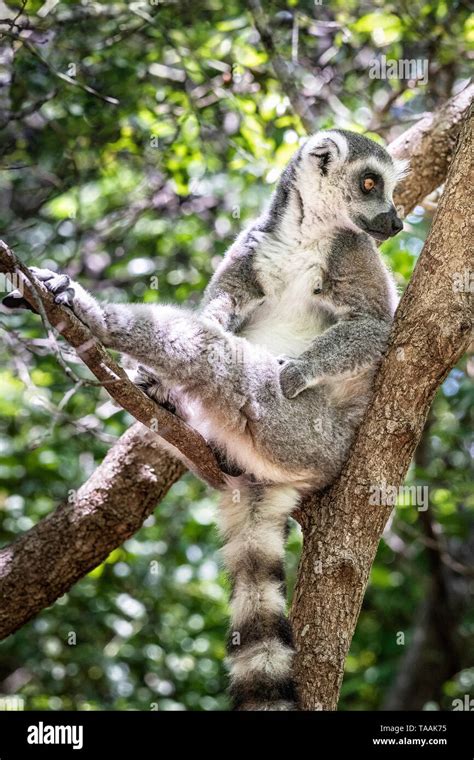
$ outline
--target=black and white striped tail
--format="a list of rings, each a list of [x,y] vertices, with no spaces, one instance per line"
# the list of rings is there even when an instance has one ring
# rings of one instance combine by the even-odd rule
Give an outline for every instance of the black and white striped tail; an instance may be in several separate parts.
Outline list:
[[[298,497],[296,490],[286,486],[269,486],[248,485],[224,495],[220,511],[221,530],[225,541],[223,556],[232,583],[231,614],[228,648],[230,667],[230,692],[235,710],[298,710],[296,693],[292,675],[292,663],[294,651],[290,624],[286,616],[286,591],[284,575],[284,553],[288,516],[294,508]]]

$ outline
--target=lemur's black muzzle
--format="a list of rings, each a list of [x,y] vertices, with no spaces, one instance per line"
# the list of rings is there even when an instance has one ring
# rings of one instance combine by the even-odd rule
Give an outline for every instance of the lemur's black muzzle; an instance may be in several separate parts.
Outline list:
[[[387,212],[382,212],[371,219],[366,221],[366,231],[375,238],[380,240],[384,240],[397,234],[403,229],[403,223],[397,213],[395,208],[393,207]]]

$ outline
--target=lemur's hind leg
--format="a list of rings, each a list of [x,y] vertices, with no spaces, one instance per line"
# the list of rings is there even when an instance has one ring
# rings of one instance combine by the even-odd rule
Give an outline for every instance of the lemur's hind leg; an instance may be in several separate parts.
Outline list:
[[[280,368],[275,357],[245,340],[225,331],[218,323],[185,309],[167,305],[129,304],[101,305],[79,285],[65,275],[59,275],[48,270],[34,269],[34,273],[56,297],[59,303],[69,306],[73,311],[105,345],[124,353],[143,364],[168,388],[179,386],[187,395],[199,400],[206,409],[216,410],[229,428],[242,429],[249,420],[257,421],[262,413],[258,399],[263,387],[271,390],[271,395],[281,395],[278,378]]]
[[[147,374],[145,381],[148,393],[162,404],[165,389],[176,388],[189,399],[198,400],[204,409],[219,411],[227,427],[241,430],[249,421],[256,422],[264,411],[257,400],[262,383],[266,381],[275,386],[275,391],[281,395],[278,382],[279,365],[275,358],[266,352],[261,352],[245,340],[223,330],[221,326],[189,311],[171,306],[142,307],[138,306],[124,306],[119,309],[111,306],[105,308],[109,345],[145,363]],[[176,398],[171,392],[171,400],[176,405]],[[159,378],[158,385],[155,376]]]
[[[165,409],[183,420],[187,421],[189,410],[185,400],[176,388],[168,389],[158,377],[142,365],[138,365],[137,369],[132,377],[134,384],[153,400]],[[243,470],[229,460],[224,450],[215,443],[209,443],[221,470],[226,474],[235,477],[239,476],[243,474]]]

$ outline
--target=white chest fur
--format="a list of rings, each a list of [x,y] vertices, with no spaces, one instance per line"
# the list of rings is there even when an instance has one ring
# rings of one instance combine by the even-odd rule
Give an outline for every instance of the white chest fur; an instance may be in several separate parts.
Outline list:
[[[317,291],[322,287],[326,266],[328,247],[327,243],[314,244],[310,247],[290,250],[272,241],[262,245],[255,258],[254,265],[258,279],[265,293],[265,300],[254,312],[241,334],[254,344],[261,345],[276,355],[283,354],[292,357],[298,356],[308,348],[314,338],[324,330],[324,313],[318,306],[318,298]]]

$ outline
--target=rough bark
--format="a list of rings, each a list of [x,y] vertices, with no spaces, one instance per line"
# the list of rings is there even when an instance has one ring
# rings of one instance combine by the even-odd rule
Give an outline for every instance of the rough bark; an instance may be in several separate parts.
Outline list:
[[[304,545],[295,592],[292,614],[297,647],[296,675],[299,682],[304,709],[336,709],[344,664],[356,625],[369,575],[381,536],[392,507],[369,503],[374,487],[386,484],[397,487],[402,484],[421,434],[428,411],[437,388],[468,346],[473,326],[472,297],[468,290],[455,290],[458,275],[472,271],[473,207],[472,193],[473,167],[473,106],[464,123],[460,142],[453,159],[445,188],[431,230],[408,287],[398,308],[389,348],[376,378],[373,398],[360,429],[341,477],[322,497],[312,499],[306,510],[303,522]]]
[[[55,511],[10,545],[0,551],[0,639],[15,631],[40,611],[51,604],[77,581],[106,558],[110,552],[135,533],[175,481],[180,478],[186,468],[163,450],[156,435],[137,423],[120,438],[91,477],[71,499],[62,503]]]
[[[439,110],[422,119],[392,142],[389,147],[390,152],[395,158],[410,159],[410,171],[397,187],[395,198],[395,204],[407,214],[428,195],[443,183],[457,142],[463,117],[474,96],[474,84],[471,84],[444,104]]]

